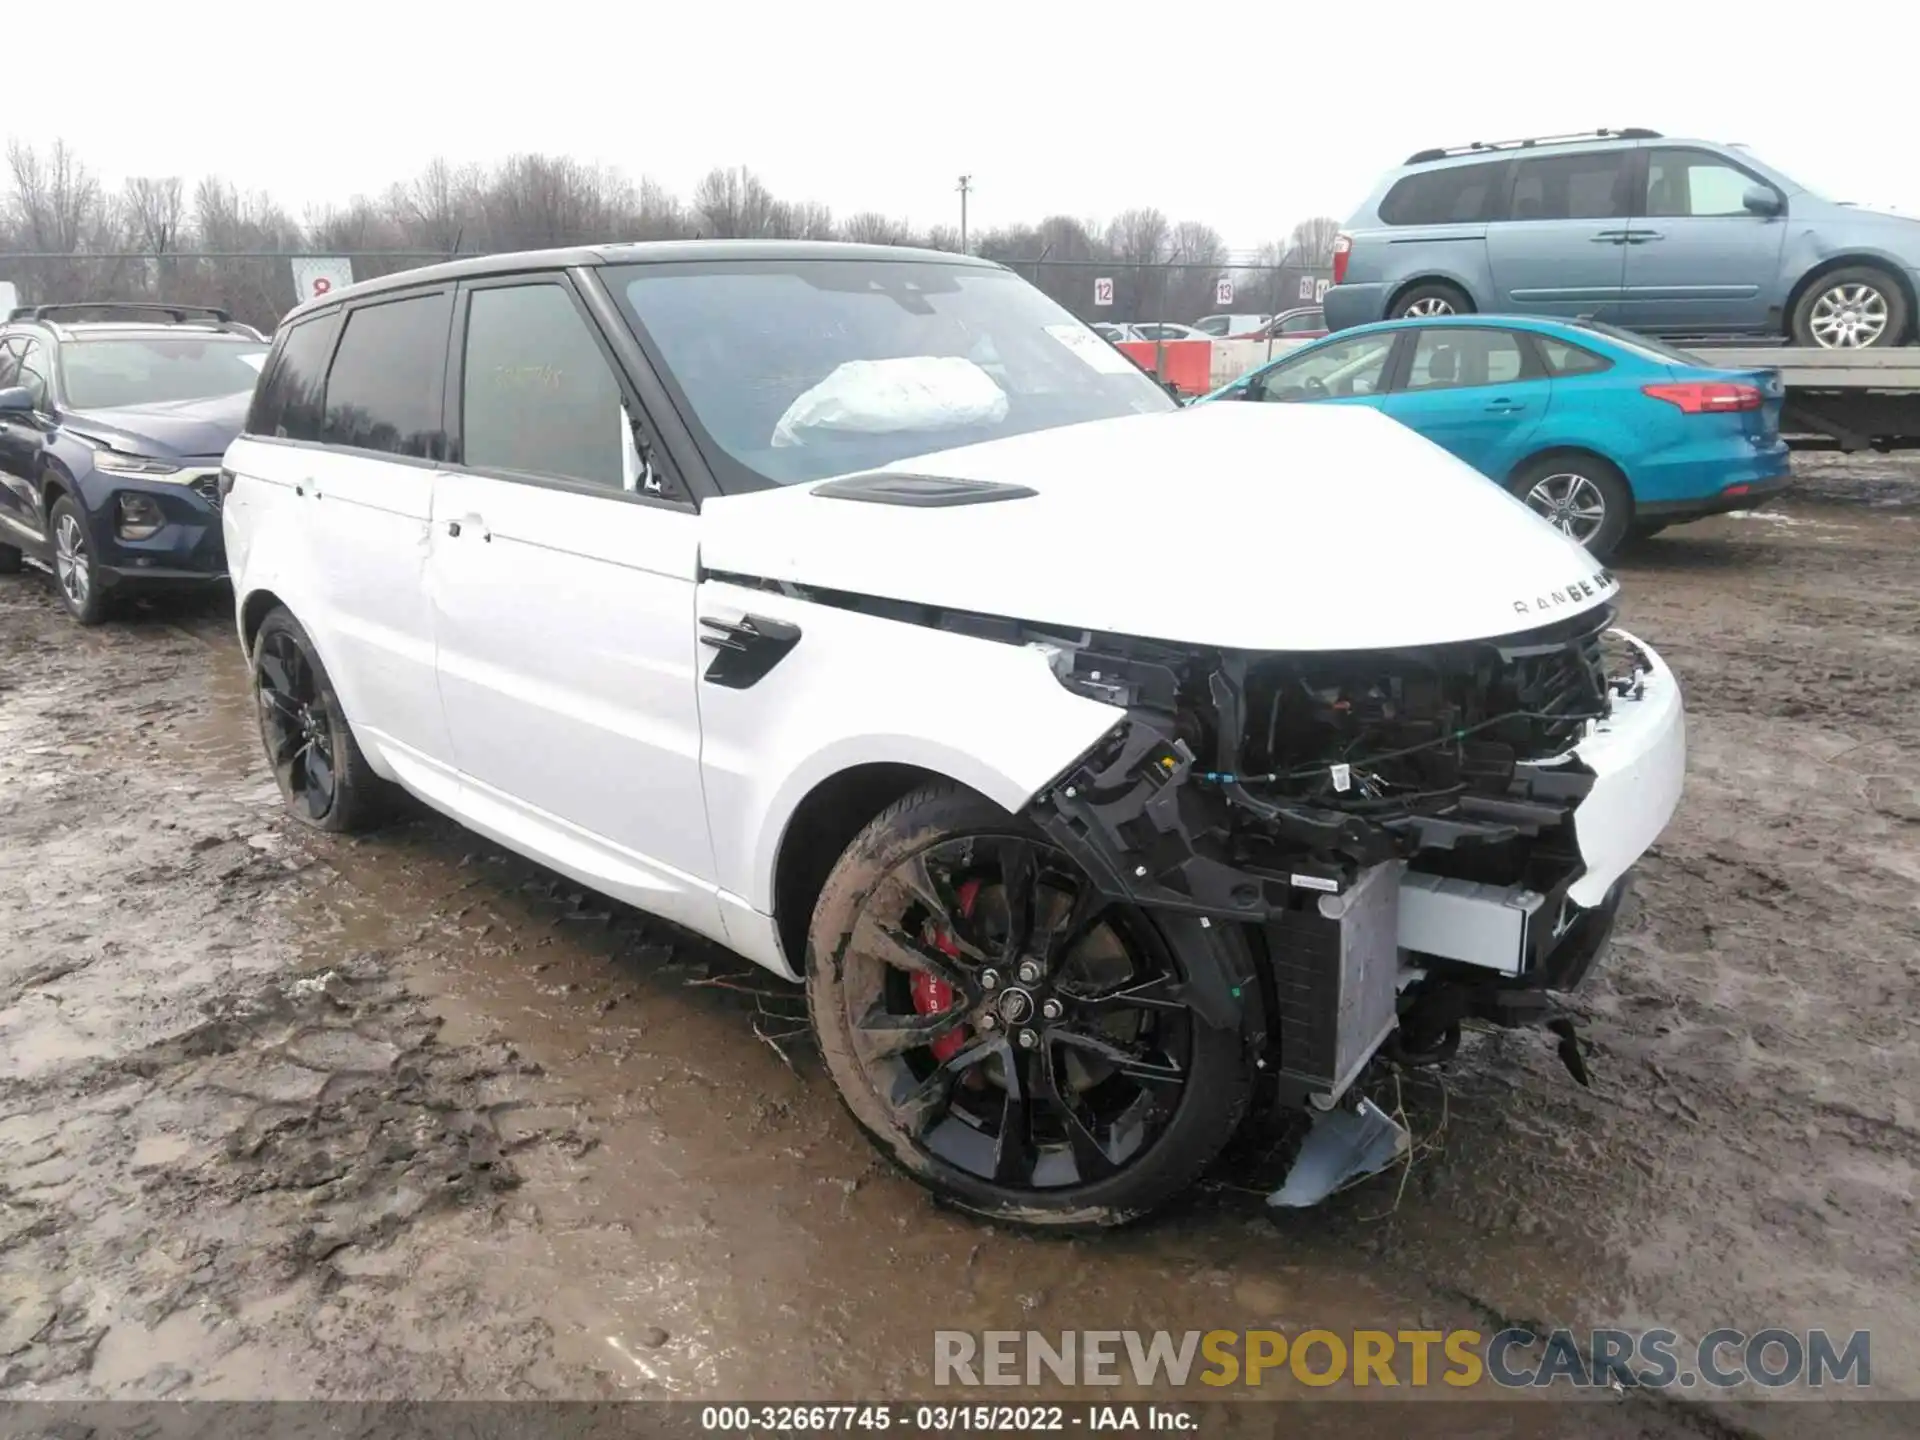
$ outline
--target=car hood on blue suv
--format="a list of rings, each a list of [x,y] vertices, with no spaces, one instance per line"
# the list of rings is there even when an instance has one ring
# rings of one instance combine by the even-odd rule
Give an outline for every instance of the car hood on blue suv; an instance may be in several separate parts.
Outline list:
[[[145,454],[185,457],[219,457],[241,431],[252,397],[249,391],[227,396],[113,408],[68,411],[64,421],[68,429],[81,436],[116,449]]]

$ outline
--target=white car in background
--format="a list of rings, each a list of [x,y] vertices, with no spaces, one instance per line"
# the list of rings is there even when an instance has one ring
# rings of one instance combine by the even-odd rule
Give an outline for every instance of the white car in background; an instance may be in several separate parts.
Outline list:
[[[293,816],[326,832],[373,825],[398,788],[521,854],[803,983],[825,1067],[857,1123],[913,1177],[960,1208],[1035,1227],[1118,1223],[1154,1209],[1201,1173],[1255,1103],[1299,1107],[1318,1118],[1278,1204],[1307,1203],[1370,1162],[1352,1142],[1406,1138],[1361,1092],[1370,1061],[1424,1065],[1453,1054],[1462,1021],[1544,1024],[1548,992],[1580,983],[1606,939],[1630,869],[1675,809],[1685,754],[1679,686],[1653,651],[1611,628],[1617,585],[1571,541],[1447,453],[1382,415],[1332,406],[1179,406],[1132,363],[1011,271],[959,254],[790,242],[684,242],[486,256],[373,279],[298,308],[279,329],[243,435],[226,454],[225,541],[265,747]]]
[[[1195,322],[1195,328],[1211,338],[1235,338],[1251,334],[1259,330],[1274,318],[1271,314],[1232,313],[1208,315]]]
[[[1195,327],[1171,322],[1142,322],[1120,323],[1099,322],[1093,327],[1104,337],[1116,342],[1134,342],[1159,343],[1190,340],[1210,341],[1213,337]]]

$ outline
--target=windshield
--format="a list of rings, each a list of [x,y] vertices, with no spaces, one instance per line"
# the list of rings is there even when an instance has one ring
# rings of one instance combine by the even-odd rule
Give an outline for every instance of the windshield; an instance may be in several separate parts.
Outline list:
[[[1002,270],[934,262],[795,259],[612,267],[604,275],[640,337],[656,351],[676,399],[737,483],[798,483],[875,467],[942,449],[1086,421],[1178,409],[1161,387],[1105,340],[1020,278]]]
[[[252,390],[269,347],[259,342],[207,337],[156,336],[135,338],[77,339],[64,344],[59,355],[66,403],[76,409],[102,409],[213,398]]]

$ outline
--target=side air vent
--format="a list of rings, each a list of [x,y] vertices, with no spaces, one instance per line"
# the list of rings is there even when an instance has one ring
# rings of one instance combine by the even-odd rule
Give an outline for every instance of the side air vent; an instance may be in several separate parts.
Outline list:
[[[1038,493],[1029,487],[987,481],[893,473],[872,473],[829,481],[816,487],[812,493],[819,497],[883,504],[926,507],[969,505],[1031,497]]]

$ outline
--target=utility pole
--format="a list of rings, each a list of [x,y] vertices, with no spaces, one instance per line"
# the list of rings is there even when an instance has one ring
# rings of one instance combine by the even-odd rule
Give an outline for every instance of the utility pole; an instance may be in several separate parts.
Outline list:
[[[963,173],[959,178],[957,189],[960,196],[960,247],[962,253],[968,253],[968,236],[967,203],[971,185],[971,176]]]

